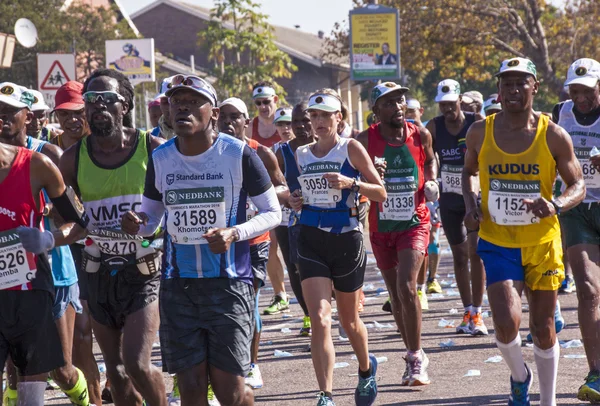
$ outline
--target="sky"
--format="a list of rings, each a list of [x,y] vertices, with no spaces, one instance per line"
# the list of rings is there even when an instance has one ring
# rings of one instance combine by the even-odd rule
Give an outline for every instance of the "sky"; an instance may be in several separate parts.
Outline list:
[[[322,29],[326,34],[330,33],[335,23],[347,19],[349,10],[352,8],[352,0],[254,0],[262,5],[261,11],[270,16],[269,22],[274,25],[284,26],[294,28],[295,25],[300,25],[300,30],[316,34]],[[156,0],[119,0],[123,6],[130,15]],[[213,8],[213,0],[179,0],[208,8]]]

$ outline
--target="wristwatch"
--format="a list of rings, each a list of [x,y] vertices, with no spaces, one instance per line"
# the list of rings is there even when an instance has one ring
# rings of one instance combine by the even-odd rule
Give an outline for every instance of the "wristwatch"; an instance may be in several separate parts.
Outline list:
[[[556,200],[552,199],[551,202],[552,206],[553,205],[557,216],[560,215],[562,208],[561,206]]]
[[[351,187],[351,191],[355,193],[358,193],[360,189],[360,185],[358,183],[357,179],[354,179]]]

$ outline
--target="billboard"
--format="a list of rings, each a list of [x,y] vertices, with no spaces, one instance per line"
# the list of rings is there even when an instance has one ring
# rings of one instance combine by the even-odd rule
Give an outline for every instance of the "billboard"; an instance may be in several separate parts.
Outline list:
[[[144,82],[155,81],[155,69],[154,38],[148,39],[106,40],[106,67],[111,69],[118,70],[128,77],[133,85]]]
[[[351,79],[360,81],[365,80],[394,80],[400,78],[400,52],[399,29],[399,15],[397,9],[373,5],[362,8],[351,10],[349,14],[350,28],[350,65]]]

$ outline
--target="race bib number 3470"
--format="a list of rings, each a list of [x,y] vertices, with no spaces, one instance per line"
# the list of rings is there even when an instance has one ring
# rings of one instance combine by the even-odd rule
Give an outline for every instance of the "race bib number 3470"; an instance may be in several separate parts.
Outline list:
[[[33,254],[27,253],[23,247],[15,229],[6,231],[0,233],[0,290],[7,289],[28,283],[35,276],[36,269],[31,269],[29,259],[33,265],[35,261]]]
[[[206,244],[207,242],[203,236],[209,229],[226,227],[225,201],[225,193],[223,187],[210,187],[206,188],[201,188],[174,190],[169,190],[165,192],[165,204],[167,208],[168,215],[167,220],[167,231],[175,243],[184,244]]]
[[[508,180],[490,179],[488,199],[488,208],[491,219],[494,223],[507,226],[516,225],[528,225],[540,222],[539,218],[526,211],[527,206],[524,202],[525,199],[535,200],[541,196],[539,181],[526,181]]]

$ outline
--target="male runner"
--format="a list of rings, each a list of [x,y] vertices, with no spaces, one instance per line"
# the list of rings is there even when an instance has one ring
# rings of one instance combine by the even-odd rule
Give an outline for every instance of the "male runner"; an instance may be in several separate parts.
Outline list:
[[[401,384],[411,386],[426,385],[430,383],[427,371],[429,361],[421,346],[421,306],[418,299],[416,281],[429,243],[429,211],[425,204],[424,184],[429,182],[436,186],[436,163],[430,134],[426,129],[405,121],[406,100],[404,94],[409,90],[392,82],[385,82],[375,87],[372,92],[373,111],[381,121],[362,133],[357,138],[363,145],[383,176],[388,196],[383,204],[372,203],[369,212],[369,226],[371,242],[377,264],[383,275],[391,297],[394,317],[407,348],[406,367]]]
[[[600,401],[600,344],[598,340],[600,333],[600,299],[598,295],[600,288],[600,224],[600,157],[596,151],[600,146],[600,82],[600,63],[592,59],[583,58],[576,61],[569,67],[566,84],[572,99],[556,105],[553,111],[553,121],[565,129],[571,137],[576,155],[581,166],[586,187],[586,195],[582,203],[560,216],[562,229],[565,234],[568,256],[577,286],[579,323],[590,372],[578,393],[578,399],[595,403]]]
[[[47,127],[48,123],[48,114],[50,107],[46,104],[42,94],[38,91],[31,89],[27,90],[34,95],[34,102],[31,108],[31,112],[33,113],[33,117],[31,121],[27,126],[27,134],[37,139],[44,141],[49,141],[61,132],[60,130],[54,130],[51,128]]]
[[[278,200],[267,171],[256,153],[240,140],[214,131],[219,114],[216,91],[200,77],[179,75],[173,78],[173,86],[168,92],[172,119],[177,136],[156,150],[149,164],[142,206],[137,213],[131,211],[123,216],[122,225],[127,232],[151,236],[161,223],[166,209],[165,264],[161,289],[161,347],[164,365],[169,373],[177,373],[182,406],[198,405],[201,399],[206,399],[208,378],[220,402],[227,405],[254,405],[253,392],[243,382],[249,370],[254,309],[253,276],[250,261],[249,239],[260,235],[277,225],[281,218]],[[250,196],[259,213],[247,222],[245,213],[246,201]]]
[[[470,126],[477,120],[483,118],[478,114],[461,111],[460,84],[452,79],[447,79],[439,82],[435,102],[439,103],[439,108],[442,114],[428,122],[427,127],[433,138],[434,149],[440,160],[441,192],[439,202],[442,225],[453,255],[454,269],[458,288],[464,308],[463,320],[456,329],[457,333],[477,335],[487,335],[487,330],[482,317],[482,305],[485,286],[485,276],[482,262],[476,252],[477,242],[477,230],[467,230],[464,225],[465,205],[462,195],[461,182],[461,175],[466,147],[465,136]]]
[[[534,357],[538,373],[540,392],[540,406],[555,405],[556,380],[560,348],[556,338],[554,318],[558,289],[564,276],[559,222],[557,215],[576,206],[586,196],[583,178],[568,132],[550,121],[548,116],[533,111],[533,99],[539,88],[535,65],[527,59],[513,58],[502,62],[498,76],[498,88],[504,110],[472,125],[467,135],[467,145],[462,188],[467,209],[466,226],[470,229],[479,229],[478,251],[484,262],[487,275],[488,293],[495,328],[496,342],[511,372],[511,393],[508,405],[530,405],[529,392],[533,376],[530,368],[524,363],[519,332],[521,315],[521,296],[524,286],[528,297],[530,325],[534,343]],[[567,186],[563,194],[553,200],[552,192],[557,170]],[[481,189],[481,208],[477,202],[480,182]]]
[[[502,110],[502,106],[499,100],[498,99],[498,95],[499,94],[495,93],[489,96],[485,101],[483,107],[484,113],[486,117],[499,112]]]
[[[161,92],[156,98],[160,103],[160,107],[162,114],[158,121],[158,126],[153,129],[151,133],[153,135],[164,139],[169,140],[176,135],[173,128],[170,115],[170,108],[168,98],[165,94],[168,90],[170,86],[173,76],[163,79],[161,86]]]
[[[52,372],[52,377],[74,404],[89,405],[89,398],[87,390],[87,383],[83,373],[73,366],[72,359],[73,334],[75,314],[81,312],[81,307],[75,267],[71,253],[68,247],[56,247],[49,252],[54,289],[53,317],[58,330],[65,365]],[[27,107],[19,108],[14,104],[14,99],[6,98],[0,98],[0,114],[7,125],[3,126],[0,135],[0,142],[41,153],[48,157],[54,164],[58,164],[62,151],[57,147],[46,142],[27,135],[26,123],[31,117],[32,113]],[[9,377],[4,402],[10,404],[17,401],[17,376],[13,365],[10,362],[7,366],[7,373]],[[55,222],[51,205],[47,205],[43,218],[44,228],[54,233],[68,232],[71,226],[67,225],[59,228]],[[27,89],[9,82],[0,84],[0,94],[20,93],[25,96],[34,94]],[[46,199],[42,199],[41,204],[48,204]],[[33,96],[34,101],[39,99]],[[19,118],[25,118],[24,122]]]
[[[50,143],[56,145],[64,151],[89,134],[89,126],[86,120],[84,109],[85,105],[82,98],[83,83],[74,81],[69,81],[60,87],[57,91],[55,98],[55,107],[54,112],[63,132],[50,140]]]
[[[164,382],[161,372],[151,363],[152,346],[159,326],[158,291],[160,274],[157,269],[158,253],[119,231],[120,215],[130,209],[139,207],[150,153],[163,141],[141,131],[125,127],[133,107],[133,87],[124,75],[114,70],[98,69],[86,80],[83,90],[86,117],[91,129],[91,134],[66,151],[61,159],[60,166],[66,183],[73,186],[80,196],[90,220],[89,230],[95,232],[87,240],[83,255],[83,266],[87,273],[89,296],[88,302],[94,332],[104,357],[113,399],[118,404],[141,405],[144,398],[151,405],[166,405]]]
[[[476,91],[469,91],[461,94],[461,104],[460,106],[462,111],[467,112],[471,112],[476,114],[481,113],[484,102],[483,100],[483,96],[480,92]]]
[[[420,103],[417,99],[412,98],[406,100],[407,107],[405,115],[405,120],[416,125],[419,127],[423,125],[421,118],[424,112],[424,110]]]
[[[159,122],[160,118],[162,115],[162,110],[160,106],[160,100],[161,99],[157,98],[148,103],[148,112],[150,124],[152,128],[154,128],[158,127]]]
[[[280,203],[287,201],[289,193],[283,174],[277,164],[275,154],[268,148],[251,139],[245,138],[245,130],[248,126],[249,118],[247,107],[240,98],[230,98],[223,101],[219,106],[218,128],[219,132],[230,135],[247,144],[255,151],[267,170],[270,180],[274,187]],[[251,363],[250,370],[246,378],[245,383],[255,389],[261,388],[264,384],[258,364],[258,354],[262,324],[258,307],[260,288],[265,285],[267,273],[267,264],[269,257],[270,240],[269,231],[262,234],[249,240],[251,265],[254,277],[253,284],[255,295],[255,328],[252,343]],[[256,207],[249,199],[246,209],[246,219],[249,220],[256,215]]]

